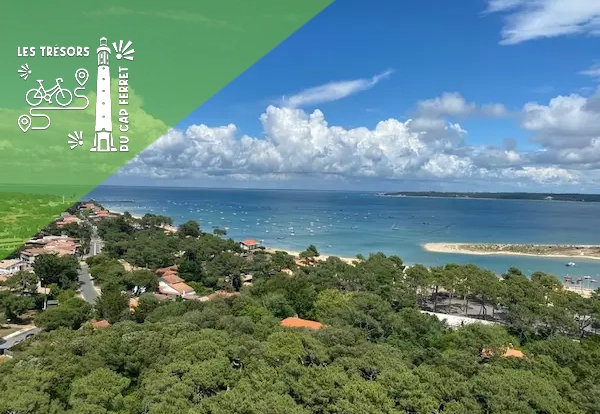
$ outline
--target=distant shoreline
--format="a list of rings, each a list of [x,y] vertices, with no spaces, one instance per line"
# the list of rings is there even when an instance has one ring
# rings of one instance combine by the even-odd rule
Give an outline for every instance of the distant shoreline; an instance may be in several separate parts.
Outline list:
[[[438,192],[433,191],[429,192],[383,192],[377,193],[377,196],[384,197],[389,197],[400,198],[404,197],[413,198],[438,198],[482,200],[509,200],[532,201],[543,201],[580,202],[589,203],[600,202],[600,195],[596,194],[587,194],[567,193],[563,194],[545,193],[497,193],[475,192],[471,193],[459,192]]]
[[[426,243],[422,245],[426,251],[438,253],[446,253],[476,255],[497,255],[526,256],[548,258],[562,258],[600,260],[600,245],[554,245],[532,244],[511,244],[489,243]]]

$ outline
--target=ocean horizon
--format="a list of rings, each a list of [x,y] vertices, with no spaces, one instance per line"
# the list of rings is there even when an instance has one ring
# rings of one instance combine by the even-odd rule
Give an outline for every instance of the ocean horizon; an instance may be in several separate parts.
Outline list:
[[[501,274],[513,265],[528,274],[539,271],[557,275],[590,276],[597,279],[600,272],[600,261],[588,259],[548,258],[523,256],[493,255],[487,256],[428,252],[421,247],[426,243],[511,243],[552,244],[598,244],[597,230],[600,226],[600,203],[419,197],[383,197],[374,192],[309,190],[239,189],[177,187],[173,188],[109,186],[100,186],[85,197],[94,199],[111,210],[141,215],[149,213],[170,216],[176,225],[192,219],[199,222],[202,230],[210,232],[216,228],[227,229],[227,236],[237,240],[258,239],[264,246],[288,250],[302,251],[312,243],[323,254],[350,257],[379,252],[400,257],[408,264],[420,263],[429,266],[436,266],[448,263],[475,264]],[[576,267],[565,267],[568,261],[576,261]]]

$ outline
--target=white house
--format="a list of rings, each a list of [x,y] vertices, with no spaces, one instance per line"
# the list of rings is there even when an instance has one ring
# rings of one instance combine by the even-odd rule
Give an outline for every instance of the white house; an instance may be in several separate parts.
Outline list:
[[[185,283],[185,281],[178,276],[173,268],[167,268],[165,269],[158,269],[156,274],[159,274],[159,292],[163,294],[180,296],[186,298],[197,295],[194,289]]]
[[[252,251],[257,249],[259,245],[259,242],[253,239],[247,239],[240,242],[240,247],[244,250],[248,251]]]
[[[9,259],[0,261],[0,275],[11,275],[17,272],[22,270],[26,267],[27,263],[25,261],[17,259]]]

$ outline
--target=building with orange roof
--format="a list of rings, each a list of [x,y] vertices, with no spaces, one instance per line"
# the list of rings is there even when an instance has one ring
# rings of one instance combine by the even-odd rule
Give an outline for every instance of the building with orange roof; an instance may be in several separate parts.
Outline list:
[[[129,310],[133,312],[139,305],[139,299],[134,297],[129,299]]]
[[[96,321],[96,320],[91,321],[91,324],[93,328],[103,328],[111,326],[111,324],[105,319],[101,320]]]
[[[483,349],[481,353],[482,358],[490,358],[496,355],[500,354],[501,357],[511,357],[522,358],[525,356],[523,352],[512,347],[512,343],[509,346],[502,349],[498,352],[491,349]]]
[[[69,224],[75,223],[77,224],[82,222],[83,221],[79,218],[73,215],[66,213],[59,219],[56,223],[58,227],[63,227]]]
[[[36,257],[42,254],[57,254],[61,256],[70,255],[76,255],[81,245],[72,240],[74,239],[63,238],[59,239],[44,241],[37,240],[29,242],[32,244],[36,244],[42,247],[31,247],[22,251],[20,255],[20,260],[29,264],[34,263]]]
[[[251,239],[247,239],[240,242],[240,246],[243,250],[250,251],[256,250],[259,246],[260,244],[257,240]]]
[[[165,273],[174,272],[178,272],[178,265],[173,265],[168,267],[156,269],[155,273],[159,274],[160,275]]]
[[[181,278],[175,273],[165,273],[159,278],[167,284],[175,284],[184,282],[185,281]]]
[[[169,285],[167,289],[168,290],[174,290],[177,295],[182,297],[184,298],[188,296],[194,295],[196,294],[195,290],[184,282],[180,282],[178,283],[174,283]]]
[[[99,210],[94,213],[90,214],[89,219],[93,220],[94,221],[99,221],[101,220],[114,218],[118,217],[118,214],[114,214],[107,210]]]
[[[511,348],[510,348],[506,350],[506,352],[501,356],[506,357],[513,357],[522,358],[525,356],[523,352],[519,350]]]
[[[156,273],[159,277],[159,292],[162,294],[180,296],[184,298],[196,295],[195,291],[191,286],[187,285],[183,279],[178,276],[177,266],[171,266],[166,268],[157,269]]]
[[[283,319],[279,324],[284,327],[297,328],[301,328],[315,330],[321,329],[325,327],[322,323],[315,321],[307,320],[296,317],[290,317]]]

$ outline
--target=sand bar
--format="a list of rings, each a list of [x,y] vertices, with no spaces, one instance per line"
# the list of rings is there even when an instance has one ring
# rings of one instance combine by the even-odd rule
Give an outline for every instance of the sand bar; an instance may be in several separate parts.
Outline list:
[[[529,256],[551,258],[574,258],[600,260],[600,245],[549,245],[527,244],[475,243],[424,243],[423,248],[429,252],[480,255],[498,255]]]

